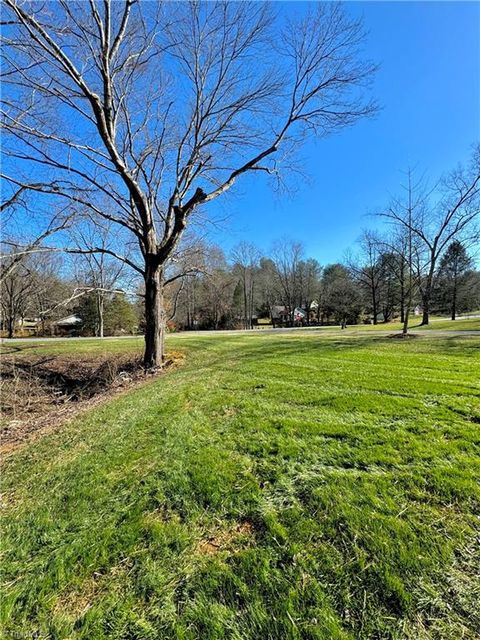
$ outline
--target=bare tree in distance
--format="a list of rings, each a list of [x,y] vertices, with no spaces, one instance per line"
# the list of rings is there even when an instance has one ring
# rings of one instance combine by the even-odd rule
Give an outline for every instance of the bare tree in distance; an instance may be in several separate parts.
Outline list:
[[[258,267],[260,258],[260,253],[255,245],[246,241],[242,241],[233,248],[231,256],[235,266],[239,269],[242,288],[243,306],[243,324],[245,329],[253,329],[254,297],[256,271]]]
[[[319,299],[320,295],[320,280],[322,269],[318,261],[312,258],[308,258],[300,263],[299,268],[300,290],[300,296],[299,305],[306,311],[306,324],[310,325],[311,316],[313,309],[318,310]]]
[[[360,249],[360,255],[353,257],[349,257],[347,261],[349,267],[362,287],[367,293],[370,303],[372,314],[373,324],[377,324],[380,311],[380,293],[384,269],[384,265],[381,260],[382,248],[382,241],[376,232],[369,230],[364,230],[361,235],[358,241]]]
[[[177,316],[179,304],[185,313],[186,321],[186,326],[190,329],[194,328],[196,307],[196,291],[198,283],[198,275],[208,275],[208,262],[212,247],[206,243],[204,239],[191,234],[187,236],[184,236],[176,252],[172,256],[166,271],[165,286],[169,311],[168,321],[173,321]]]
[[[386,265],[388,269],[393,275],[397,284],[398,290],[398,299],[400,315],[400,321],[403,327],[405,320],[405,316],[407,305],[407,299],[408,287],[410,280],[409,242],[410,238],[406,229],[402,228],[396,231],[391,239],[387,240],[380,237],[381,248],[386,261]]]
[[[455,239],[459,239],[467,243],[479,240],[480,200],[480,149],[476,148],[468,169],[460,167],[448,175],[432,189],[428,190],[420,179],[415,181],[412,170],[407,171],[408,184],[405,188],[407,195],[407,202],[395,198],[386,212],[381,214],[392,222],[397,228],[406,230],[408,238],[409,263],[411,268],[413,256],[417,257],[418,285],[420,290],[423,310],[422,325],[429,325],[430,304],[439,260],[450,243]],[[412,242],[415,249],[412,253]]]
[[[271,258],[275,267],[275,277],[277,294],[278,298],[284,306],[290,323],[293,325],[294,319],[294,314],[296,306],[301,304],[301,279],[300,269],[304,255],[304,248],[301,243],[285,238],[275,242],[272,249]]]
[[[38,176],[46,194],[60,196],[125,229],[137,242],[137,256],[131,257],[96,246],[89,249],[113,255],[141,275],[145,284],[145,367],[160,365],[163,359],[165,320],[164,291],[166,267],[195,211],[228,191],[243,173],[280,171],[274,160],[280,147],[296,149],[306,136],[325,136],[374,113],[377,107],[364,95],[375,68],[362,55],[364,32],[361,22],[351,18],[340,3],[319,3],[305,15],[282,22],[274,15],[271,3],[196,2],[162,3],[129,0],[78,2],[63,0],[53,3],[4,0],[3,124],[6,135],[4,150],[8,172],[13,173],[12,162]],[[100,206],[100,199],[109,199],[111,207]]]
[[[2,279],[0,293],[0,307],[3,327],[7,332],[7,337],[13,339],[18,321],[23,319],[26,315],[28,311],[31,298],[35,290],[35,281],[31,266],[32,260],[30,255],[28,259],[24,259],[15,263],[15,268],[6,273]],[[13,247],[13,252],[15,256],[15,247]]]
[[[392,200],[388,212],[384,215],[394,224],[393,242],[388,245],[390,250],[398,257],[400,263],[402,280],[404,308],[402,334],[405,338],[408,334],[408,326],[413,300],[419,288],[426,261],[424,244],[419,236],[414,231],[415,221],[424,220],[427,201],[427,197],[421,180],[415,181],[413,171],[409,168],[406,173],[406,183],[402,185],[402,195]]]
[[[0,283],[12,274],[30,254],[47,252],[52,249],[45,245],[45,241],[58,233],[68,228],[72,221],[72,213],[66,208],[50,207],[39,216],[39,206],[37,202],[32,202],[32,196],[40,189],[47,185],[27,183],[21,186],[13,185],[0,174],[2,182],[2,201],[0,205],[0,226],[2,250],[0,254]],[[32,223],[38,217],[42,218],[40,226]]]
[[[95,297],[95,307],[96,315],[94,331],[96,337],[104,338],[104,313],[106,296],[111,292],[119,288],[119,282],[125,271],[125,263],[117,260],[106,251],[88,251],[93,246],[97,246],[103,249],[110,249],[112,239],[111,222],[101,219],[92,224],[79,226],[72,233],[73,239],[71,253],[78,253],[79,262],[77,264],[79,271],[78,275],[82,283],[87,286],[81,287],[85,292],[92,293]]]

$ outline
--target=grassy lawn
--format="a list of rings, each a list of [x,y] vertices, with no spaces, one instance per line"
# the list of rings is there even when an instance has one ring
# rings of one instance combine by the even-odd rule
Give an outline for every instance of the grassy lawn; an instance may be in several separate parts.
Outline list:
[[[417,316],[411,316],[409,322],[409,328],[412,332],[434,330],[446,330],[457,331],[480,330],[480,318],[458,318],[454,321],[444,318],[436,317],[432,317],[429,325],[421,326],[421,318]],[[350,329],[384,331],[401,331],[403,327],[401,323],[397,321],[385,323],[379,322],[377,325],[369,324],[348,325]],[[324,331],[334,331],[338,330],[338,326],[333,326],[325,325],[318,328]],[[259,321],[259,330],[271,328],[271,325]]]
[[[144,343],[144,336],[133,336],[128,338],[86,339],[78,339],[52,340],[47,338],[43,341],[39,339],[31,342],[27,340],[23,341],[21,339],[10,342],[0,344],[0,353],[11,355],[17,354],[19,357],[33,355],[38,355],[53,356],[66,354],[95,355],[100,353],[104,354],[127,353],[137,353],[141,356]]]
[[[346,331],[234,336],[170,336],[168,345],[187,354],[185,364],[109,402],[10,455],[4,464],[2,479],[5,502],[3,529],[3,630],[6,638],[33,637],[57,639],[240,640],[470,639],[479,638],[480,554],[475,536],[479,534],[480,339],[473,337],[422,337],[407,341]],[[37,354],[62,353],[69,349],[140,350],[142,339],[22,345]]]
[[[459,331],[480,330],[480,318],[473,318],[465,319],[459,318],[454,321],[443,318],[432,318],[428,326],[420,326],[421,319],[417,317],[412,317],[409,321],[409,330],[415,333],[419,331],[440,330]],[[402,324],[399,322],[392,322],[390,323],[380,323],[376,325],[360,325],[350,326],[354,328],[372,330],[402,331]]]

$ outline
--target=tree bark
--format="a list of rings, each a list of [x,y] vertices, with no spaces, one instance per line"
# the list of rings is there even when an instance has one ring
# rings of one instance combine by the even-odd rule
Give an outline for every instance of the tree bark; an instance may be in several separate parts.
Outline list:
[[[161,268],[153,264],[147,264],[145,275],[145,320],[146,324],[145,335],[145,343],[144,364],[145,368],[154,368],[162,365],[164,353],[165,325],[164,293],[163,290],[163,273]]]
[[[427,284],[422,300],[423,312],[421,325],[428,325],[429,323],[430,301],[430,297],[431,293],[430,286]]]
[[[402,331],[402,332],[405,337],[408,333],[409,312],[409,306],[408,306],[405,311],[404,316]]]
[[[372,304],[373,324],[376,325],[377,323],[377,317],[378,313],[377,302],[377,291],[374,278],[375,278],[374,274],[372,269],[372,273],[370,279],[370,288],[372,299]]]
[[[400,273],[400,322],[403,324],[405,320],[405,266],[403,262],[403,257],[401,258]]]
[[[456,309],[457,303],[456,305],[457,297],[457,280],[456,275],[455,273],[454,285],[453,287],[452,298],[451,317],[452,321],[456,320]]]
[[[243,277],[243,283],[244,305],[244,319],[243,326],[244,324],[244,329],[249,329],[249,322],[248,315],[249,317],[248,306],[247,280],[245,270],[244,268]]]
[[[422,294],[423,316],[421,325],[428,325],[429,323],[430,304],[434,280],[435,271],[436,265],[436,243],[434,243],[431,252],[429,272],[428,273],[424,290]]]
[[[97,291],[97,297],[96,295],[97,303],[97,325],[96,329],[97,329],[96,333],[97,337],[104,338],[104,295],[102,291]]]
[[[9,309],[8,326],[8,338],[13,338],[14,336],[15,322],[16,318],[15,316],[13,300],[13,296],[10,291]]]
[[[10,339],[14,337],[14,321],[13,317],[10,317],[8,320],[8,338]]]
[[[403,282],[401,286],[400,303],[400,322],[403,323],[405,319],[405,298]]]
[[[253,330],[253,309],[254,283],[252,275],[250,279],[249,300],[249,328]]]
[[[412,280],[411,271],[409,273],[409,278],[408,293],[407,298],[404,302],[404,315],[403,322],[402,333],[404,337],[408,335],[408,329],[410,310],[412,305],[413,295],[413,284]]]

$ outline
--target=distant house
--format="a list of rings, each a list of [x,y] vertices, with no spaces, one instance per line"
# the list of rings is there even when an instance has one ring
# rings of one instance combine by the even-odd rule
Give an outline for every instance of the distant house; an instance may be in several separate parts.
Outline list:
[[[35,334],[37,331],[41,322],[40,318],[30,318],[22,318],[17,321],[17,333],[24,334]]]
[[[291,322],[291,315],[288,310],[285,306],[275,305],[271,307],[271,316],[273,324],[285,324]],[[293,314],[293,323],[301,323],[303,324],[307,317],[307,312],[303,309],[299,307],[295,307]]]
[[[253,327],[254,326],[258,325],[258,315],[254,314],[250,317],[246,318],[243,314],[237,314],[236,319],[238,326],[243,328],[246,324],[250,324],[250,320]]]
[[[69,316],[65,317],[51,323],[52,333],[56,335],[77,335],[84,321],[78,316],[74,315]]]
[[[306,319],[307,314],[305,310],[302,309],[297,307],[294,311],[294,321],[297,322],[303,322],[304,319]]]
[[[283,322],[288,316],[289,315],[287,310],[285,306],[277,305],[273,305],[271,308],[271,317],[273,321],[278,321]]]

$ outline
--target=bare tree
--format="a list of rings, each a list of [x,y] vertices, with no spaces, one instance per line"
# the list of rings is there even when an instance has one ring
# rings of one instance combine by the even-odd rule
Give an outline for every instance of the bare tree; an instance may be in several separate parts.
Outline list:
[[[3,125],[8,138],[3,149],[12,175],[12,163],[39,176],[45,193],[63,197],[126,230],[136,241],[137,255],[132,257],[96,246],[89,249],[115,256],[144,277],[145,287],[146,343],[144,361],[148,367],[160,364],[163,358],[165,317],[164,298],[165,268],[197,208],[226,193],[243,173],[279,171],[272,161],[281,146],[295,149],[306,135],[324,136],[373,113],[376,107],[363,94],[375,67],[361,58],[360,48],[364,39],[362,23],[347,16],[342,4],[319,2],[314,10],[298,20],[277,21],[270,3],[195,2],[161,3],[130,0],[77,2],[62,0],[52,3],[5,0]],[[111,207],[100,206],[100,199],[110,199]]]
[[[480,149],[475,150],[469,169],[459,168],[450,174],[430,191],[413,184],[412,172],[408,171],[408,201],[406,206],[399,201],[394,202],[384,215],[398,227],[406,230],[410,249],[413,242],[416,248],[418,284],[421,293],[423,312],[422,325],[429,325],[430,304],[439,260],[450,243],[455,239],[460,239],[468,243],[477,240],[479,236],[480,198]],[[409,248],[410,259],[414,256]]]
[[[73,294],[74,284],[67,278],[61,276],[65,260],[64,254],[48,252],[34,254],[29,258],[33,268],[32,273],[33,283],[28,310],[29,315],[37,320],[37,333],[46,334],[48,322],[65,313],[65,308],[69,306],[68,301]]]
[[[285,307],[290,323],[293,324],[294,320],[294,314],[296,306],[301,303],[301,277],[300,268],[302,263],[304,250],[302,244],[288,239],[275,241],[271,257],[275,266],[275,277],[277,293],[278,298]]]
[[[336,263],[326,266],[323,271],[322,284],[323,292],[322,299],[323,311],[327,316],[332,315],[340,324],[342,329],[346,329],[348,320],[357,323],[361,307],[361,303],[358,288],[352,275],[351,270],[344,265]]]
[[[72,234],[74,248],[70,249],[70,253],[78,253],[80,261],[78,265],[80,271],[78,275],[85,286],[83,290],[92,292],[95,297],[96,320],[94,331],[96,337],[104,338],[104,312],[106,296],[116,289],[120,279],[125,271],[125,263],[114,258],[108,251],[112,246],[111,222],[101,219],[92,224],[77,227]],[[89,251],[92,246],[99,247],[101,251]]]
[[[414,297],[419,288],[422,275],[426,261],[424,246],[420,238],[414,231],[414,222],[424,219],[427,205],[427,197],[421,180],[415,181],[412,170],[410,168],[406,173],[407,182],[402,186],[403,192],[401,196],[393,199],[386,214],[380,214],[387,217],[394,225],[393,241],[389,245],[390,250],[397,256],[401,269],[398,276],[402,278],[404,308],[402,334],[407,337],[410,314]]]
[[[59,208],[49,206],[47,210],[42,211],[40,227],[33,222],[39,217],[39,202],[31,199],[38,190],[46,186],[26,182],[21,186],[17,186],[0,174],[2,182],[2,194],[4,198],[0,204],[1,236],[2,251],[0,255],[0,283],[12,274],[17,267],[32,254],[48,252],[52,248],[45,246],[45,241],[68,227],[72,219],[72,214],[64,208]]]
[[[407,292],[409,280],[409,233],[403,228],[397,230],[391,239],[382,241],[382,248],[387,270],[394,277],[398,290],[398,302],[400,314],[400,323],[404,324],[407,304]]]
[[[203,325],[215,329],[219,329],[221,325],[225,328],[231,318],[233,307],[233,298],[235,286],[235,279],[229,268],[223,252],[219,247],[212,246],[206,259],[205,270],[205,277],[201,279],[201,284],[199,294],[199,309],[203,318]]]
[[[184,236],[178,249],[172,257],[166,275],[165,286],[167,297],[167,305],[169,309],[169,320],[176,320],[191,330],[195,326],[197,306],[197,296],[201,275],[208,275],[208,267],[209,257],[212,250],[216,249],[207,244],[204,240],[194,235],[191,237]]]
[[[348,265],[355,275],[360,285],[365,291],[369,300],[369,304],[372,314],[373,324],[377,324],[380,310],[380,298],[382,281],[384,273],[384,265],[381,259],[382,251],[382,242],[376,233],[369,230],[364,230],[359,240],[360,255],[348,260]]]
[[[306,313],[306,323],[310,324],[311,315],[314,307],[314,301],[318,306],[318,300],[320,292],[320,285],[321,267],[317,260],[311,258],[300,262],[299,269],[300,293],[299,306],[304,308]]]
[[[7,332],[8,338],[13,338],[19,321],[24,320],[31,306],[32,299],[38,286],[36,279],[32,256],[28,256],[17,263],[14,269],[4,276],[1,282],[0,298],[2,322],[3,327]],[[12,251],[15,256],[16,248],[13,246]]]
[[[242,288],[243,304],[243,323],[245,329],[253,329],[254,298],[255,282],[255,277],[259,262],[260,256],[258,249],[251,243],[243,241],[238,244],[232,251],[232,258],[239,273]]]
[[[273,326],[275,326],[275,320],[273,310],[274,305],[277,301],[276,280],[276,268],[272,258],[261,257],[259,262],[258,275],[257,279],[259,283],[257,287],[260,300],[259,309],[265,316],[269,316]]]

